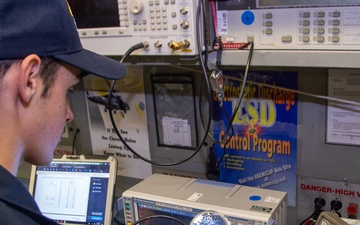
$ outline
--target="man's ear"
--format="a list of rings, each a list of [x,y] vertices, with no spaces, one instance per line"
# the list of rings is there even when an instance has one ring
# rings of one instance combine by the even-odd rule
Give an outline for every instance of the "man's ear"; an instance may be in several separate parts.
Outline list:
[[[41,62],[41,61],[40,57],[34,54],[32,54],[23,59],[20,66],[20,74],[18,82],[18,88],[20,96],[23,102],[24,102],[28,103],[32,98],[35,94],[39,84],[39,73]]]

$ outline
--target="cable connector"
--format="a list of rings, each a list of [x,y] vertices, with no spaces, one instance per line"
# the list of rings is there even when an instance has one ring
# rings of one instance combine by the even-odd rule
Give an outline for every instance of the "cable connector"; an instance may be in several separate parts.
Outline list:
[[[315,210],[320,210],[326,205],[326,201],[325,199],[321,197],[317,197],[317,199],[316,197],[314,201],[315,205]]]
[[[211,180],[215,180],[219,177],[220,173],[218,169],[217,164],[218,163],[214,151],[213,147],[210,147],[209,151],[208,160],[206,166],[206,177]]]
[[[334,200],[332,200],[330,204],[331,208],[331,211],[333,211],[339,215],[339,217],[341,217],[341,213],[339,211],[342,207],[342,202],[340,200],[336,199]]]
[[[323,210],[323,208],[326,204],[326,200],[325,199],[321,197],[316,197],[314,201],[315,205],[315,209],[312,217],[314,220],[317,220],[320,214]]]
[[[223,74],[221,70],[212,70],[212,72],[210,76],[210,83],[211,87],[215,93],[217,98],[218,98],[220,105],[221,106],[222,106],[224,97],[224,92],[223,88],[224,88]]]
[[[182,49],[186,49],[190,47],[190,40],[189,42],[186,38],[185,40],[177,42],[172,40],[168,43],[169,48],[173,51],[179,50]]]
[[[120,61],[121,64],[125,59],[127,57],[133,52],[136,50],[141,49],[143,49],[149,47],[149,43],[146,41],[142,41],[144,42],[141,42],[130,47],[125,53],[122,57]]]
[[[217,38],[216,36],[213,42],[213,49],[216,51],[220,50],[221,48],[222,50],[222,40],[221,36],[218,36]]]
[[[149,46],[149,42],[147,41],[143,41],[142,44],[143,44],[143,48],[148,48]]]

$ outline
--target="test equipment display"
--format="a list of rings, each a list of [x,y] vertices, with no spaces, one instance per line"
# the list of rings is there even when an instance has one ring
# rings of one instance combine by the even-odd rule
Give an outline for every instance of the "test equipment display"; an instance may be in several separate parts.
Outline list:
[[[123,55],[128,47],[144,41],[149,44],[147,48],[135,51],[132,55],[159,55],[164,56],[173,55],[190,56],[198,54],[196,25],[203,23],[202,18],[208,24],[216,23],[217,34],[221,37],[224,49],[237,49],[245,43],[253,41],[256,49],[271,50],[330,50],[349,51],[360,50],[360,3],[355,0],[336,1],[332,0],[305,0],[301,1],[281,0],[237,0],[217,1],[216,12],[206,18],[197,16],[199,1],[195,0],[94,0],[69,0],[83,46],[100,54],[111,56]]]
[[[130,46],[145,41],[149,43],[149,48],[132,53],[140,55],[193,55],[197,53],[196,49],[195,29],[197,4],[198,0],[110,0],[106,1],[100,0],[70,0],[68,1],[75,19],[83,46],[88,49],[104,55],[123,55]]]
[[[218,31],[223,40],[225,48],[234,48],[242,43],[253,41],[257,49],[269,49],[273,50],[282,49],[326,50],[360,50],[360,1],[352,0],[337,1],[333,0],[304,0],[300,1],[284,0],[244,0],[240,1],[236,0],[230,0],[228,1],[218,1],[217,14]]]
[[[147,217],[159,215],[164,216],[170,216],[182,221],[186,224],[190,224],[193,218],[205,211],[206,212],[203,216],[209,217],[208,211],[216,212],[220,214],[213,218],[224,218],[225,224],[262,225],[285,225],[287,217],[287,193],[283,192],[226,183],[201,179],[189,178],[159,174],[154,174],[124,192],[122,196],[123,198],[125,223],[130,224]],[[169,224],[160,217],[159,218],[147,221],[147,224]]]

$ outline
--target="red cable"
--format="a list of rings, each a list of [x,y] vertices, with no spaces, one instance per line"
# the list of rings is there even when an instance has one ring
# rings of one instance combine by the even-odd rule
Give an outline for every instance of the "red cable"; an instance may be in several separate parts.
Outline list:
[[[215,0],[210,0],[212,13],[214,27],[215,33],[215,37],[218,37],[218,33],[217,18],[216,11]]]
[[[308,220],[303,224],[306,225],[310,225],[314,224],[314,220],[308,219],[310,220]]]

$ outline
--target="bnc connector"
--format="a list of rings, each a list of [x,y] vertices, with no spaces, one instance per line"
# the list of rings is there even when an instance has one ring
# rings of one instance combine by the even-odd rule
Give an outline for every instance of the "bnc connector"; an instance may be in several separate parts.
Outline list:
[[[168,43],[169,48],[173,51],[179,50],[182,49],[186,49],[190,47],[190,43],[189,41],[185,39],[185,40],[179,42],[171,41]]]

